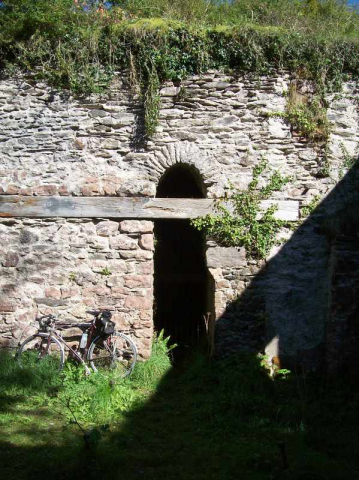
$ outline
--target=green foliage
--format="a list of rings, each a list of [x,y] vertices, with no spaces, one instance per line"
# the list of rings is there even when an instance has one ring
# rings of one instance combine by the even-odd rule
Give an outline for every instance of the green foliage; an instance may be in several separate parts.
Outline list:
[[[153,341],[152,355],[148,361],[137,363],[134,371],[130,377],[123,379],[112,372],[94,374],[87,376],[82,366],[72,362],[66,362],[64,370],[61,374],[62,382],[62,387],[57,395],[52,401],[55,408],[60,404],[64,407],[64,413],[70,422],[75,420],[82,426],[105,424],[113,421],[119,415],[141,405],[146,396],[155,389],[163,375],[171,368],[168,352],[174,347],[168,346],[169,338],[164,339],[162,331]]]
[[[238,472],[248,480],[271,478],[298,480],[306,478],[333,480],[356,477],[358,466],[358,418],[359,394],[356,378],[351,384],[344,381],[330,383],[322,376],[308,375],[297,366],[290,372],[284,368],[271,378],[263,365],[263,357],[254,355],[234,355],[224,360],[208,363],[204,357],[198,357],[184,368],[170,369],[168,365],[151,385],[143,383],[139,376],[135,382],[131,378],[111,383],[108,378],[93,376],[93,384],[81,374],[68,373],[68,384],[60,386],[61,402],[57,393],[45,386],[38,391],[26,389],[18,378],[16,363],[2,353],[0,360],[0,427],[3,454],[0,469],[1,477],[9,479],[24,480],[40,475],[44,469],[44,458],[54,480],[68,478],[74,474],[86,478],[100,477],[105,480],[120,477],[132,480],[142,477],[151,480],[159,478],[175,478],[179,480],[210,479],[225,480],[238,478]],[[77,382],[84,382],[86,408],[82,414],[77,387]],[[97,414],[85,413],[91,400],[86,388],[91,389]],[[158,344],[157,355],[168,354],[163,339]],[[288,466],[283,465],[281,452],[284,448],[288,458]],[[173,464],[174,457],[179,467]],[[74,415],[70,414],[69,405]]]
[[[152,346],[152,355],[148,361],[137,364],[135,369],[130,378],[131,383],[139,388],[149,389],[150,388],[156,388],[160,379],[166,374],[168,373],[171,368],[170,353],[177,345],[169,345],[170,337],[164,338],[164,331],[162,330],[157,337],[154,338]]]
[[[296,86],[293,83],[289,91],[286,109],[284,116],[290,123],[296,132],[312,141],[325,141],[328,139],[330,132],[330,127],[328,119],[327,120],[326,109],[323,105],[323,101],[319,95],[315,95],[310,98],[302,95],[298,95]]]
[[[305,218],[313,213],[316,209],[320,203],[321,199],[321,197],[320,195],[316,195],[307,205],[302,206],[301,211],[301,217],[304,218]]]
[[[160,101],[159,90],[160,84],[156,70],[153,68],[151,72],[149,72],[147,83],[148,83],[144,96],[145,122],[145,130],[148,137],[152,137],[155,132],[159,122]]]
[[[272,193],[278,191],[289,181],[289,177],[282,177],[278,171],[273,171],[265,185],[259,187],[259,181],[267,166],[267,160],[262,160],[253,170],[253,178],[246,190],[233,190],[231,195],[226,201],[231,206],[230,210],[221,203],[217,205],[218,215],[208,215],[196,219],[191,222],[194,227],[205,232],[209,236],[213,238],[220,244],[226,246],[245,247],[248,258],[264,259],[276,242],[277,234],[286,223],[275,218],[276,206],[274,205],[263,211],[261,207],[261,201],[269,198]]]
[[[341,142],[340,147],[342,154],[342,159],[341,164],[339,170],[339,180],[343,178],[346,172],[348,172],[351,168],[357,164],[358,160],[358,155],[350,155],[348,151],[343,142]]]
[[[275,112],[265,113],[264,116],[269,117],[280,117],[288,121],[295,133],[296,133],[313,142],[326,142],[330,134],[330,125],[326,113],[326,109],[323,105],[324,101],[323,98],[324,90],[319,94],[313,95],[309,97],[301,94],[297,92],[296,84],[292,82],[287,97],[287,102],[285,112]],[[322,169],[321,174],[323,175],[326,170]],[[318,88],[323,87],[321,84]]]
[[[104,276],[110,276],[112,275],[112,271],[107,267],[104,267],[99,273]]]
[[[0,68],[13,73],[15,68],[34,73],[37,78],[44,79],[56,87],[69,89],[80,94],[102,91],[107,88],[116,71],[135,68],[145,110],[145,125],[148,137],[153,134],[157,125],[159,108],[158,85],[164,80],[179,81],[189,75],[203,72],[211,68],[225,68],[232,71],[251,72],[266,74],[276,69],[286,68],[294,72],[300,67],[307,77],[324,89],[338,89],[342,81],[349,75],[357,76],[359,61],[357,34],[359,22],[359,15],[333,0],[305,4],[298,0],[236,0],[228,3],[204,0],[126,0],[113,2],[117,7],[99,11],[100,2],[90,2],[88,9],[81,8],[82,1],[74,4],[73,0],[38,0],[32,3],[25,0],[4,0],[0,13]],[[314,100],[310,105],[293,107],[287,113],[298,128],[313,137],[318,137],[318,129],[313,127],[313,121],[321,121],[321,103]]]

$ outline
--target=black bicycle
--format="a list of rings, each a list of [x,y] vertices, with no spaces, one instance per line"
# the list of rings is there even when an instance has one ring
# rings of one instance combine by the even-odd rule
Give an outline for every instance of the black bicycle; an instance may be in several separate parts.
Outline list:
[[[46,315],[36,319],[39,323],[38,332],[25,339],[19,346],[16,356],[17,360],[22,367],[26,366],[30,367],[40,363],[46,363],[61,370],[65,363],[65,348],[69,352],[67,356],[83,364],[87,374],[92,373],[86,362],[96,372],[100,369],[107,369],[116,370],[122,378],[131,374],[137,361],[137,349],[132,339],[123,333],[115,330],[115,323],[111,320],[112,314],[110,310],[95,310],[86,312],[94,316],[93,321],[86,323],[58,323],[55,315]],[[74,327],[81,329],[82,333],[78,346],[70,346],[58,331]]]

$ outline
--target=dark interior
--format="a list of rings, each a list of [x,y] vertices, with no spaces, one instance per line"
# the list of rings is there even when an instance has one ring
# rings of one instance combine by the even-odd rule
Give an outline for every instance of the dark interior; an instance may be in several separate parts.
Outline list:
[[[201,344],[205,330],[203,316],[207,310],[207,272],[204,254],[204,240],[203,235],[192,227],[188,220],[160,220],[155,222],[155,236],[156,240],[155,255],[155,312],[154,323],[156,331],[165,330],[165,335],[171,337],[171,343],[179,344],[175,351],[180,355],[187,349]],[[157,197],[168,198],[203,198],[203,190],[199,181],[189,168],[184,166],[174,166],[162,178],[159,184]]]

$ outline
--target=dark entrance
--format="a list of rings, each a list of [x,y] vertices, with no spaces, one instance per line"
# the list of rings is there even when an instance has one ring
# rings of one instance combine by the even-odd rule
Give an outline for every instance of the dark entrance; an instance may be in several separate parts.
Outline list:
[[[155,253],[155,280],[154,284],[155,292],[155,309],[154,324],[157,331],[164,329],[166,336],[170,335],[172,343],[176,343],[180,346],[176,350],[179,354],[189,347],[194,347],[200,344],[205,330],[203,316],[207,310],[207,282],[208,276],[205,263],[203,235],[194,229],[187,220],[164,220],[155,222],[155,236],[156,240]],[[200,176],[185,165],[173,166],[166,172],[158,184],[157,197],[164,198],[204,198],[204,190]]]

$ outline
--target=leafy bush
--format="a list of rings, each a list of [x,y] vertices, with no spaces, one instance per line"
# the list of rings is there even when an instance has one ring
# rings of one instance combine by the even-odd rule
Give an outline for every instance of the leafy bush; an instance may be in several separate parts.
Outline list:
[[[309,79],[320,85],[320,89],[337,89],[348,75],[357,76],[359,69],[358,28],[359,14],[346,8],[341,2],[330,0],[304,2],[299,0],[234,0],[230,2],[211,0],[112,0],[112,8],[104,9],[98,1],[87,2],[68,0],[38,0],[32,3],[25,0],[3,0],[0,10],[0,68],[13,72],[17,68],[35,73],[37,78],[44,79],[56,87],[69,89],[78,93],[100,92],[107,88],[116,71],[129,68],[135,73],[145,109],[145,122],[148,137],[153,134],[157,125],[159,108],[158,85],[164,80],[180,80],[191,74],[200,73],[212,68],[218,68],[266,74],[275,69],[287,68],[294,72],[300,67]],[[307,113],[301,107],[291,114],[298,125],[306,124]]]
[[[289,178],[283,177],[275,170],[271,175],[267,184],[258,189],[259,179],[267,166],[267,162],[263,159],[253,170],[253,179],[246,190],[235,190],[227,200],[232,207],[232,211],[221,204],[216,205],[220,215],[215,216],[210,214],[193,220],[192,225],[199,230],[202,230],[220,244],[226,246],[245,247],[248,258],[265,258],[276,241],[277,234],[286,223],[274,217],[277,207],[273,205],[263,212],[261,208],[261,201],[267,199],[274,192],[280,190],[283,185],[288,182]]]

